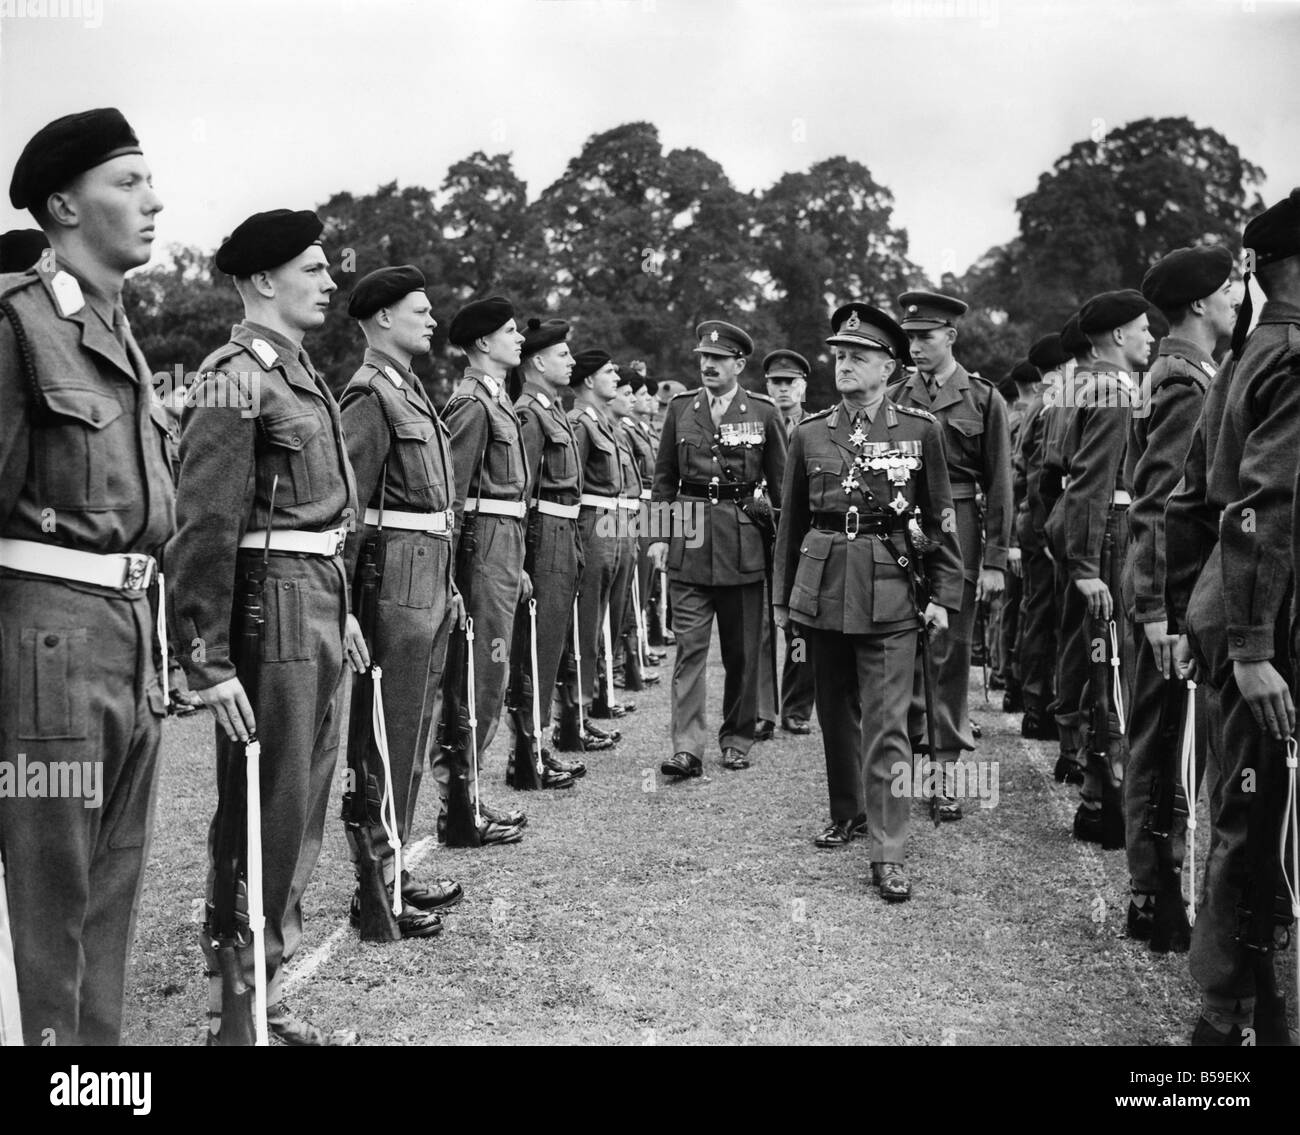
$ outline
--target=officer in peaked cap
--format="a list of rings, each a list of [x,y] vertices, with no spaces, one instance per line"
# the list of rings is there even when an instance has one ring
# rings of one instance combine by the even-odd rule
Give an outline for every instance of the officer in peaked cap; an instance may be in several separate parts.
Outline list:
[[[158,557],[174,526],[174,498],[167,454],[168,419],[124,314],[121,291],[125,271],[149,262],[156,217],[163,208],[134,132],[119,111],[109,108],[62,117],[38,131],[21,153],[9,190],[13,207],[30,211],[44,232],[6,240],[0,294],[8,309],[0,322],[0,550],[0,667],[8,691],[0,707],[0,749],[7,764],[23,754],[31,767],[86,769],[88,778],[43,798],[0,791],[0,855],[4,862],[23,1038],[30,1044],[118,1045],[126,974],[150,831],[161,723],[167,707],[165,676],[155,666],[156,636],[150,601],[162,602]]]
[[[717,617],[725,674],[723,720],[718,737],[725,769],[748,769],[758,713],[758,665],[771,514],[770,500],[778,493],[784,470],[786,440],[780,415],[770,397],[741,389],[738,380],[754,347],[749,335],[732,324],[710,319],[695,329],[702,387],[678,395],[670,403],[657,456],[653,492],[657,533],[667,531],[662,517],[672,516],[672,539],[652,544],[651,555],[666,567],[677,647],[673,678],[673,754],[660,765],[665,775],[681,779],[701,775],[706,736],[707,659],[713,622]]]
[[[968,310],[964,301],[937,293],[914,291],[900,295],[901,323],[917,373],[891,386],[890,395],[898,404],[931,411],[941,423],[966,581],[963,601],[946,634],[936,640],[933,656],[935,672],[935,761],[949,769],[974,744],[968,710],[970,643],[977,602],[991,599],[1003,590],[1013,517],[1009,428],[1006,403],[989,382],[968,372],[953,356],[957,319]],[[924,749],[924,707],[919,670],[913,702],[912,737]],[[940,811],[944,820],[961,819],[961,805],[949,795]],[[976,500],[983,496],[983,514]]]
[[[940,425],[928,411],[892,403],[886,385],[907,351],[907,338],[888,315],[863,302],[838,308],[831,320],[836,387],[841,399],[833,408],[805,418],[794,431],[783,487],[774,579],[776,621],[783,626],[797,619],[809,643],[826,763],[831,822],[815,841],[820,848],[843,848],[862,833],[868,838],[873,884],[886,901],[904,901],[912,894],[904,863],[910,804],[917,788],[939,790],[933,765],[922,769],[920,782],[914,777],[907,725],[919,631],[942,630],[960,607],[963,574],[956,533],[944,522],[952,507]],[[911,571],[911,557],[924,557],[933,594],[924,604]]]
[[[1125,459],[1125,484],[1133,498],[1128,512],[1130,537],[1122,582],[1124,608],[1135,632],[1134,698],[1128,720],[1129,757],[1124,782],[1125,839],[1132,893],[1128,923],[1130,935],[1148,939],[1158,952],[1187,950],[1191,933],[1180,899],[1157,919],[1163,860],[1177,873],[1182,867],[1186,816],[1180,809],[1173,813],[1166,860],[1148,825],[1148,806],[1168,755],[1168,741],[1161,736],[1161,720],[1181,720],[1189,694],[1174,667],[1173,650],[1178,638],[1169,631],[1165,602],[1165,559],[1164,508],[1180,482],[1208,387],[1217,370],[1212,354],[1218,340],[1231,334],[1235,312],[1231,254],[1224,246],[1174,249],[1149,269],[1142,282],[1141,293],[1165,315],[1170,324],[1145,383],[1142,414],[1132,415]],[[1197,729],[1198,769],[1204,766],[1206,728]],[[1206,695],[1199,686],[1193,695],[1201,721],[1205,722]],[[1173,790],[1172,782],[1162,781],[1156,793]]]
[[[336,290],[320,240],[324,226],[312,211],[277,209],[254,214],[237,226],[216,253],[216,267],[233,277],[246,314],[227,342],[202,361],[194,399],[187,401],[182,423],[177,534],[168,548],[168,576],[175,598],[179,642],[196,644],[181,654],[190,686],[215,716],[219,783],[232,762],[242,767],[244,743],[255,734],[262,744],[261,791],[265,938],[270,1030],[290,1045],[325,1046],[354,1043],[355,1032],[328,1033],[295,1017],[279,999],[283,968],[302,940],[302,895],[318,859],[339,741],[339,692],[346,664],[360,674],[370,662],[356,618],[347,613],[343,542],[356,514],[356,492],[336,401],[302,345],[305,335],[323,325],[330,296]],[[260,658],[256,688],[245,689],[238,675],[240,640],[231,638],[240,608],[238,598],[259,574],[266,556]],[[245,1010],[224,1004],[213,932],[201,936],[209,967],[209,1043],[228,1044],[247,1027],[230,1017]],[[238,950],[246,982],[253,982],[253,953],[251,947]],[[213,838],[230,817],[227,798],[213,819]],[[209,871],[209,900],[214,899],[215,860]]]

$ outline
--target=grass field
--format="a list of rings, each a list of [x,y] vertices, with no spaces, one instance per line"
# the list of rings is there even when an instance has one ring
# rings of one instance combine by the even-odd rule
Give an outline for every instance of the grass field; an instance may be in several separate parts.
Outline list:
[[[467,894],[434,941],[363,946],[344,924],[351,880],[335,792],[320,865],[305,900],[306,939],[288,972],[288,999],[298,1012],[327,1027],[355,1026],[367,1044],[492,1043],[656,1044],[779,1043],[1160,1045],[1185,1043],[1199,1004],[1183,955],[1159,957],[1123,934],[1128,885],[1124,855],[1079,844],[1069,836],[1076,791],[1051,782],[1052,748],[1018,737],[1018,717],[1003,715],[972,688],[973,715],[985,728],[977,758],[999,762],[997,807],[968,806],[965,820],[934,830],[917,803],[909,846],[913,901],[891,907],[869,889],[865,844],[824,852],[810,842],[827,818],[820,734],[778,737],[754,749],[755,768],[734,774],[706,758],[706,777],[684,784],[666,783],[656,770],[669,747],[666,662],[662,686],[640,695],[615,752],[590,756],[591,771],[574,792],[518,794],[504,787],[504,737],[499,737],[485,773],[490,802],[527,809],[525,841],[512,847],[449,851],[430,840],[437,806],[426,793],[417,816],[418,876],[458,878]],[[139,923],[127,1010],[127,1044],[198,1044],[205,1021],[205,991],[197,935],[201,911],[204,835],[214,802],[211,723],[198,716],[166,724],[158,815]]]

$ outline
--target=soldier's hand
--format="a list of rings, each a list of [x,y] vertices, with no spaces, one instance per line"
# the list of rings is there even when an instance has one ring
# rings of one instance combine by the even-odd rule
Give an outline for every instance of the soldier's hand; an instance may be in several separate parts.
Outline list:
[[[1180,678],[1185,680],[1198,681],[1198,667],[1190,646],[1187,635],[1178,635],[1173,651],[1174,666]]]
[[[1168,634],[1167,629],[1167,620],[1162,619],[1143,624],[1143,630],[1147,641],[1150,646],[1157,665],[1166,680],[1174,676],[1174,647],[1179,641],[1179,636]]]
[[[648,546],[647,554],[655,570],[660,571],[666,570],[667,541],[655,541]]]
[[[1270,660],[1245,662],[1237,661],[1233,664],[1234,679],[1243,697],[1249,705],[1257,723],[1277,742],[1292,736],[1295,729],[1295,708],[1289,688]]]
[[[459,590],[453,582],[451,588],[449,606],[449,613],[453,626],[459,629],[464,627],[465,619],[465,608],[463,599]]]
[[[521,577],[519,602],[526,605],[531,598],[534,592],[533,584],[531,578],[527,572],[522,572]]]
[[[931,635],[946,632],[949,626],[948,613],[947,609],[931,600],[925,609],[923,616],[924,622],[927,628],[927,633]]]
[[[370,656],[358,621],[354,615],[348,614],[346,621],[344,635],[344,653],[348,664],[355,673],[360,674],[365,673],[370,667]]]
[[[1021,548],[1017,547],[1007,549],[1007,567],[1013,576],[1021,579],[1023,569]]]
[[[790,624],[789,606],[773,604],[773,620],[777,628],[785,630]]]
[[[985,601],[1004,592],[1005,582],[1003,570],[991,568],[983,568],[980,572],[977,583],[976,601]]]
[[[1098,578],[1076,579],[1074,585],[1087,601],[1089,614],[1092,618],[1109,622],[1113,613],[1113,605],[1110,591],[1105,582]]]
[[[247,742],[256,730],[255,717],[239,678],[231,678],[203,690],[195,691],[202,703],[211,709],[218,724],[232,742]]]

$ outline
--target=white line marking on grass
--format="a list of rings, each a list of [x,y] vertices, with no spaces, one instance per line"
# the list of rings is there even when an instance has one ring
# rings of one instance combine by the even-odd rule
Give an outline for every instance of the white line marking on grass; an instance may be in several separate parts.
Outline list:
[[[310,980],[317,970],[327,961],[339,944],[350,933],[352,928],[345,917],[343,924],[334,930],[322,944],[306,955],[296,960],[287,968],[281,983],[281,996],[288,997],[299,986]],[[404,850],[403,863],[404,869],[410,869],[419,865],[434,846],[433,837],[426,837]]]

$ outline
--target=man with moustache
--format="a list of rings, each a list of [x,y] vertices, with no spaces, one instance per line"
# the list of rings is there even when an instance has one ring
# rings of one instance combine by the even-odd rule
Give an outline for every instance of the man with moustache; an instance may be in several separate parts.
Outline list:
[[[447,339],[464,352],[469,363],[443,414],[450,433],[455,482],[453,564],[475,635],[473,651],[478,742],[472,781],[475,790],[482,782],[481,761],[498,728],[508,682],[508,669],[516,608],[530,598],[533,586],[524,571],[527,468],[519,421],[507,394],[506,381],[512,368],[519,366],[524,336],[517,329],[512,305],[505,297],[495,296],[465,304],[453,317]],[[449,830],[473,830],[473,846],[519,843],[526,818],[522,812],[497,810],[478,795],[479,823],[449,824],[447,812],[451,775],[467,775],[450,769],[445,751],[437,749],[433,769],[445,803],[438,820],[439,840],[447,840]],[[461,547],[467,524],[474,528],[473,549]],[[444,683],[463,680],[463,676],[445,672]]]
[[[958,536],[962,552],[966,584],[963,603],[944,634],[936,637],[932,658],[934,667],[935,751],[930,758],[944,766],[946,781],[963,752],[975,749],[967,703],[971,640],[976,604],[1002,593],[1013,517],[1009,431],[1006,404],[991,383],[966,371],[952,353],[958,334],[956,323],[969,307],[961,300],[941,294],[919,291],[902,294],[898,300],[917,373],[891,386],[890,395],[898,404],[931,411],[942,425]],[[912,737],[918,740],[926,735],[920,671],[914,683]],[[942,820],[960,820],[961,805],[948,793],[939,809]],[[983,495],[982,515],[976,499]]]
[[[322,325],[335,286],[320,241],[323,225],[313,212],[278,209],[253,215],[236,227],[217,252],[215,267],[233,278],[246,313],[229,340],[201,363],[195,397],[187,402],[182,424],[177,533],[166,553],[182,652],[190,687],[213,712],[216,724],[218,784],[254,732],[261,743],[260,786],[269,1028],[288,1045],[325,1046],[355,1043],[355,1032],[329,1034],[294,1016],[279,998],[282,970],[302,939],[302,898],[318,858],[339,742],[339,690],[345,659],[358,674],[370,664],[366,645],[348,608],[342,545],[356,512],[355,487],[334,399],[303,347],[304,336]],[[245,691],[237,674],[232,618],[243,581],[260,566],[268,547],[258,690]],[[209,966],[209,1043],[218,1043],[228,1007],[221,1004],[221,978],[211,936],[201,938]],[[253,981],[252,949],[239,950],[248,983]],[[218,823],[214,817],[208,848],[214,854]],[[209,902],[216,862],[209,860]]]
[[[1169,633],[1165,604],[1165,570],[1164,509],[1182,476],[1190,444],[1209,384],[1217,370],[1212,354],[1220,337],[1231,334],[1235,315],[1231,253],[1224,247],[1179,248],[1162,258],[1143,277],[1141,292],[1171,323],[1144,385],[1143,413],[1132,416],[1125,459],[1125,479],[1133,498],[1129,511],[1130,535],[1123,580],[1125,609],[1135,631],[1134,696],[1128,722],[1129,753],[1123,791],[1126,848],[1131,880],[1131,898],[1127,923],[1129,936],[1150,941],[1153,950],[1184,952],[1190,945],[1190,930],[1179,900],[1170,920],[1155,917],[1161,878],[1157,848],[1147,824],[1153,786],[1172,757],[1173,739],[1161,735],[1162,716],[1184,706],[1183,684],[1174,670],[1173,651],[1178,636]],[[1185,846],[1186,814],[1175,813],[1168,841],[1174,872],[1181,872]],[[1195,694],[1202,728],[1197,730],[1198,768],[1204,764],[1204,694]],[[1177,694],[1171,699],[1167,682],[1177,681]],[[1171,938],[1165,925],[1178,927]]]
[[[832,821],[815,841],[822,848],[842,848],[864,833],[870,844],[871,882],[887,902],[910,899],[911,885],[903,866],[914,775],[907,729],[918,629],[942,631],[963,600],[962,562],[955,530],[942,522],[951,506],[941,427],[929,412],[893,403],[886,396],[887,381],[909,347],[906,335],[888,315],[864,303],[850,303],[836,310],[831,320],[838,405],[804,420],[794,431],[783,490],[774,579],[775,619],[782,628],[797,616],[809,640],[826,762]],[[933,593],[921,609],[911,576],[910,555],[923,555]],[[900,773],[908,791],[898,791]],[[918,523],[919,540],[908,529]]]
[[[30,1045],[118,1045],[126,974],[152,821],[161,719],[166,711],[162,660],[151,602],[163,599],[157,582],[159,553],[174,527],[173,493],[166,449],[168,421],[125,317],[120,296],[125,273],[150,261],[156,215],[163,209],[136,135],[118,110],[106,108],[65,116],[46,125],[26,144],[13,171],[9,195],[13,208],[29,210],[45,234],[4,248],[22,274],[0,274],[0,534],[0,747],[7,762],[21,754],[32,771],[70,762],[97,770],[97,787],[83,782],[81,797],[0,795],[0,851],[5,869],[23,1039]]]
[[[564,411],[560,392],[567,384],[575,363],[568,341],[570,327],[563,319],[531,319],[526,324],[518,372],[522,390],[515,403],[530,486],[525,570],[532,582],[535,617],[530,619],[528,602],[521,603],[515,618],[512,666],[531,674],[540,705],[541,732],[534,740],[543,758],[542,788],[568,789],[587,772],[585,763],[557,758],[543,744],[548,735],[557,678],[569,636],[582,559],[578,525],[582,471],[573,430]],[[581,748],[608,748],[613,743],[592,738],[590,744],[580,737]],[[532,672],[533,626],[535,625],[537,672]],[[521,706],[518,711],[531,716],[531,707]]]
[[[364,516],[348,535],[344,559],[355,605],[362,585],[356,570],[364,542],[376,542],[383,567],[374,631],[368,643],[372,671],[353,680],[352,716],[369,715],[371,703],[362,684],[382,673],[382,699],[392,781],[391,790],[400,844],[407,846],[425,754],[433,737],[436,696],[443,669],[451,624],[460,617],[459,599],[451,580],[452,470],[447,431],[411,368],[414,357],[428,352],[435,324],[422,273],[412,265],[380,268],[359,280],[348,299],[348,314],[360,323],[367,344],[362,363],[341,395],[340,416]],[[373,802],[383,799],[385,771],[372,732],[362,757],[367,783],[350,787],[371,800],[368,828],[371,843],[382,860],[386,885],[400,887],[402,910],[393,920],[400,938],[432,938],[443,926],[435,911],[456,903],[463,893],[459,884],[445,879],[428,885],[417,883],[405,869],[396,880],[394,850]],[[360,928],[364,897],[359,887],[351,901],[350,922]]]
[[[786,444],[783,420],[769,397],[739,388],[739,378],[755,346],[747,333],[730,323],[709,319],[696,327],[702,387],[677,395],[670,404],[657,457],[653,497],[662,512],[674,514],[671,542],[657,540],[650,554],[667,568],[677,648],[672,685],[672,755],[661,764],[663,774],[676,778],[700,777],[706,736],[707,661],[713,622],[717,619],[724,668],[723,719],[718,735],[722,766],[729,770],[747,770],[755,733],[765,578],[764,535],[759,526],[783,478]]]

